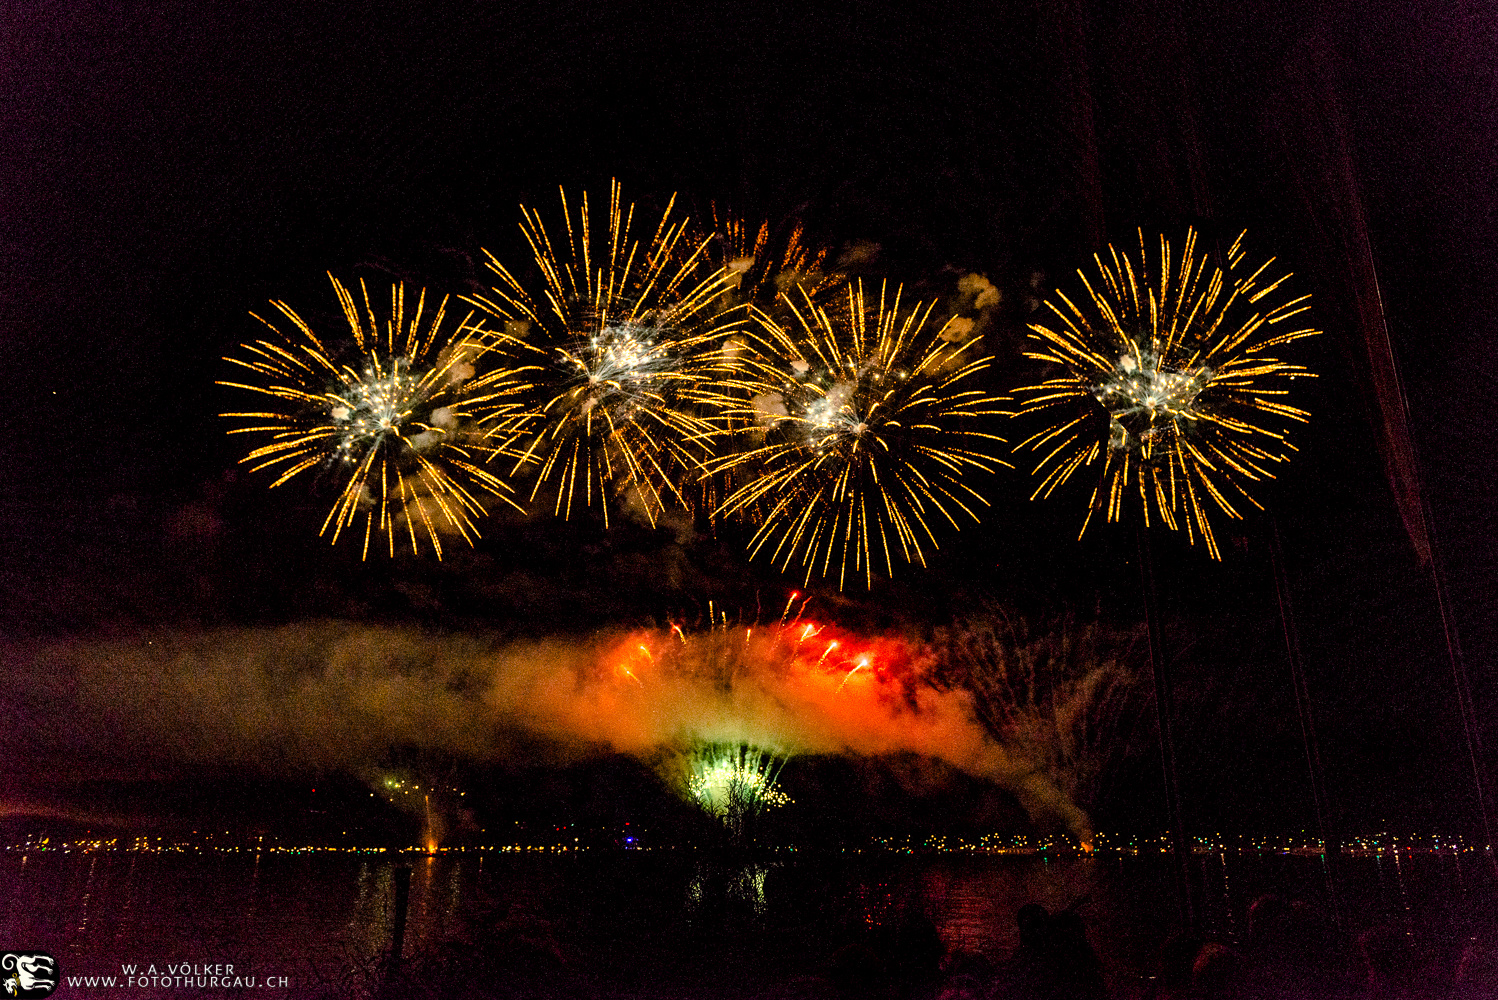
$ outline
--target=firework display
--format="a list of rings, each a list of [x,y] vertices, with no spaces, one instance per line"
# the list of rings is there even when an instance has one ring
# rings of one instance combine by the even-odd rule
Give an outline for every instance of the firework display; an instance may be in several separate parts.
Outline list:
[[[755,227],[741,217],[712,206],[712,229],[706,247],[713,263],[731,274],[733,285],[723,293],[721,303],[730,308],[758,307],[782,323],[792,320],[788,305],[792,293],[820,303],[834,297],[847,282],[846,276],[824,271],[829,249],[810,244],[799,221],[773,228],[767,219]],[[736,406],[720,411],[717,421],[721,429],[711,440],[715,472],[699,477],[691,488],[692,498],[706,517],[713,518],[727,497],[746,484],[752,473],[749,465],[729,460],[760,444],[751,432],[759,415],[750,404],[755,391],[752,380],[730,379],[721,384],[723,393],[734,396]],[[750,343],[744,332],[723,342],[724,363],[740,366]]]
[[[392,557],[399,536],[417,552],[424,538],[441,557],[443,532],[454,532],[472,544],[486,494],[514,506],[509,485],[484,466],[495,450],[488,438],[516,408],[516,386],[505,369],[479,370],[491,357],[493,337],[471,311],[452,326],[446,296],[432,309],[424,289],[409,297],[403,283],[391,286],[388,310],[378,311],[362,278],[358,297],[330,274],[352,342],[322,338],[285,302],[271,303],[291,326],[290,332],[252,312],[273,334],[241,345],[245,356],[224,359],[253,374],[254,381],[218,383],[273,400],[271,409],[221,414],[248,423],[229,431],[269,439],[240,460],[254,470],[277,469],[276,487],[303,473],[321,471],[341,481],[340,491],[321,529],[335,541],[348,529],[361,536],[366,557],[373,534],[384,535]]]
[[[1042,477],[1031,499],[1048,495],[1084,467],[1097,476],[1082,532],[1100,510],[1110,522],[1119,520],[1128,496],[1136,495],[1146,526],[1153,516],[1174,531],[1184,526],[1192,543],[1200,536],[1214,560],[1221,557],[1208,515],[1212,507],[1231,518],[1241,518],[1240,503],[1261,507],[1248,491],[1251,484],[1273,477],[1272,467],[1289,459],[1288,427],[1308,421],[1309,413],[1286,402],[1289,382],[1312,373],[1268,354],[1273,349],[1320,332],[1304,324],[1309,295],[1289,296],[1282,289],[1289,276],[1265,277],[1274,259],[1256,267],[1246,266],[1241,233],[1218,265],[1198,250],[1196,233],[1189,230],[1179,258],[1163,236],[1152,260],[1141,232],[1137,258],[1113,248],[1095,257],[1096,276],[1078,271],[1087,295],[1075,301],[1058,291],[1048,320],[1030,324],[1033,349],[1027,356],[1059,367],[1063,373],[1017,390],[1022,415],[1043,414],[1051,423],[1019,445],[1039,455],[1033,474]]]
[[[829,251],[808,240],[800,222],[753,224],[716,206],[703,228],[675,212],[676,198],[643,225],[615,181],[602,214],[561,192],[560,226],[523,204],[521,227],[531,258],[516,271],[489,254],[492,288],[464,298],[479,310],[446,331],[447,299],[435,309],[397,284],[382,319],[362,282],[356,293],[333,281],[353,342],[329,346],[289,305],[272,302],[291,325],[286,332],[259,316],[275,337],[249,342],[233,361],[256,379],[222,383],[276,399],[275,408],[223,414],[247,422],[232,432],[267,436],[243,461],[280,472],[272,487],[311,470],[333,471],[342,481],[322,534],[363,533],[365,554],[374,535],[442,550],[444,533],[473,541],[490,495],[513,506],[527,494],[565,520],[586,507],[609,521],[623,510],[654,524],[671,507],[694,511],[700,524],[733,519],[749,525],[748,552],[807,583],[893,576],[901,564],[925,565],[945,533],[982,519],[985,477],[1010,464],[999,416],[1043,420],[1018,447],[1034,454],[1035,498],[1049,495],[1084,469],[1096,476],[1082,534],[1099,512],[1116,522],[1136,494],[1145,525],[1158,519],[1221,558],[1210,515],[1241,518],[1252,489],[1293,453],[1288,430],[1310,415],[1288,401],[1289,382],[1312,373],[1270,354],[1277,347],[1319,332],[1301,321],[1309,297],[1285,294],[1286,279],[1245,263],[1241,234],[1219,262],[1200,250],[1193,230],[1178,255],[1163,236],[1156,251],[1140,235],[1137,255],[1110,246],[1080,278],[1085,295],[1055,292],[1046,318],[1029,324],[1027,357],[1060,369],[1016,390],[1018,414],[988,383],[1000,290],[979,273],[962,276],[945,324],[931,322],[936,303],[902,308],[900,291],[881,284],[877,297],[825,268]]]
[[[692,799],[703,810],[731,827],[741,824],[744,818],[789,803],[790,799],[775,783],[786,758],[772,751],[745,744],[712,744],[696,746],[688,755],[687,789]]]
[[[986,418],[1005,415],[1004,398],[988,392],[975,378],[991,361],[977,354],[975,339],[958,345],[926,331],[931,306],[902,310],[898,290],[889,298],[883,285],[876,300],[867,299],[861,284],[848,285],[842,308],[832,311],[816,304],[803,289],[787,303],[792,321],[785,326],[762,310],[752,309],[753,324],[746,340],[739,384],[751,401],[740,411],[746,427],[731,434],[749,437],[753,444],[710,463],[710,472],[739,474],[746,480],[719,505],[718,514],[741,515],[757,524],[749,546],[752,555],[765,553],[784,571],[796,570],[807,582],[816,577],[835,578],[841,589],[850,570],[871,585],[876,571],[892,575],[897,560],[923,564],[943,528],[958,528],[960,517],[978,521],[977,508],[988,503],[962,476],[972,471],[990,473],[1006,463],[995,454],[1003,439],[987,429]]]
[[[618,638],[597,662],[600,691],[591,701],[601,707],[605,727],[622,718],[650,718],[665,754],[655,757],[662,777],[687,801],[720,821],[733,838],[752,837],[751,819],[779,803],[779,775],[787,757],[830,754],[874,755],[909,750],[928,755],[1011,790],[1030,815],[1086,832],[1086,815],[1069,802],[1051,777],[1042,728],[1047,721],[1065,724],[1053,715],[1043,719],[1035,692],[1026,707],[998,703],[1019,689],[945,646],[933,646],[902,634],[869,635],[806,616],[809,598],[793,592],[775,619],[726,612],[709,604],[706,621],[633,632]],[[1081,683],[1094,689],[1098,682],[1090,673]],[[1075,704],[1094,704],[1084,692]],[[1004,723],[989,730],[989,719]]]
[[[706,725],[684,729],[664,776],[688,800],[716,819],[735,837],[745,834],[745,823],[766,810],[792,802],[778,786],[778,776],[791,752],[780,741],[755,727],[751,720],[761,712],[755,705],[767,678],[808,684],[835,694],[841,692],[850,657],[833,655],[847,644],[839,638],[829,638],[827,625],[802,620],[810,599],[793,592],[777,621],[746,620],[708,604],[706,622],[685,627],[674,622],[663,632],[636,635],[623,642],[612,657],[615,683],[628,684],[669,716],[680,713],[684,703],[675,700],[685,690],[715,693],[705,704],[692,698],[685,716]],[[852,658],[852,671],[868,668],[874,654],[871,649]]]
[[[600,507],[606,524],[611,501],[629,501],[652,522],[667,506],[684,502],[677,483],[695,478],[715,416],[727,403],[717,387],[728,365],[719,345],[734,328],[736,313],[725,313],[720,298],[734,280],[726,269],[710,270],[703,242],[693,244],[686,236],[688,220],[673,217],[674,197],[647,238],[634,231],[634,205],[625,203],[617,181],[611,187],[605,220],[594,219],[586,193],[574,214],[562,192],[563,232],[549,232],[539,212],[523,207],[523,228],[539,278],[528,283],[491,255],[487,264],[498,279],[491,292],[469,300],[504,322],[506,333],[500,348],[510,368],[525,382],[523,413],[498,435],[496,451],[512,458],[512,474],[532,474],[531,500],[546,494],[557,517],[568,518],[575,507]]]
[[[799,288],[818,301],[847,281],[846,277],[826,271],[828,248],[816,246],[807,240],[804,226],[799,222],[792,223],[778,234],[767,219],[755,227],[743,218],[714,205],[712,211],[712,237],[706,246],[713,262],[732,275],[730,298],[736,303],[755,303],[765,307],[782,300],[791,288]]]
[[[1032,800],[1026,808],[1062,815],[1074,833],[1088,828],[1083,810],[1097,802],[1104,774],[1139,717],[1144,691],[1138,683],[1137,652],[1144,639],[1139,630],[1114,630],[1100,623],[1065,618],[1040,628],[1020,618],[997,618],[980,602],[973,617],[933,630],[924,681],[941,689],[963,688],[971,695],[974,715],[991,737],[1016,759],[1029,762],[1035,775],[1044,777],[1058,793],[1044,805]],[[1032,783],[1029,793],[1045,790]]]

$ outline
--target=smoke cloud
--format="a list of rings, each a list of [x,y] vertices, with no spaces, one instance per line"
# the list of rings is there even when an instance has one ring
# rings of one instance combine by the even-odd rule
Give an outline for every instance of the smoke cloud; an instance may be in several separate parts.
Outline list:
[[[405,747],[498,762],[542,742],[562,761],[610,750],[649,758],[699,742],[744,742],[785,753],[871,756],[915,752],[1007,788],[1038,824],[1090,836],[1087,816],[1061,793],[1045,771],[994,742],[976,720],[968,694],[909,682],[913,650],[894,639],[869,640],[809,624],[636,631],[530,641],[327,622],[279,627],[168,634],[141,641],[58,642],[50,645],[1,647],[11,682],[0,727],[0,765],[14,777],[44,769],[68,778],[167,776],[191,767],[248,766],[279,774],[336,768],[363,774],[391,748]]]

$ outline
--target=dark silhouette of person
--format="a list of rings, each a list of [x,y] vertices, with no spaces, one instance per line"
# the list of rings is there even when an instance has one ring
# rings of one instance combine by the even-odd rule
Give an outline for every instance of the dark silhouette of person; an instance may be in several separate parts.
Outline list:
[[[1218,942],[1207,942],[1198,952],[1192,965],[1192,995],[1199,1000],[1238,1000],[1242,997],[1254,995],[1246,991],[1243,979],[1244,965],[1242,957],[1236,950]]]
[[[999,965],[995,978],[995,996],[1020,1000],[1044,1000],[1049,997],[1049,966],[1048,931],[1051,913],[1039,903],[1027,903],[1017,911],[1016,918],[1020,945],[1013,954]]]
[[[1082,1000],[1103,1000],[1106,996],[1106,988],[1101,961],[1087,939],[1084,921],[1074,910],[1069,909],[1052,916],[1049,928],[1053,988],[1060,991],[1055,995]]]
[[[1102,1000],[1107,995],[1101,962],[1088,941],[1081,917],[1071,908],[1052,916],[1041,904],[1031,903],[1020,908],[1016,917],[1021,945],[1012,956],[1001,965],[995,978],[995,996],[1023,1000]]]
[[[1364,932],[1358,939],[1366,971],[1366,989],[1364,995],[1369,1000],[1425,1000],[1445,994],[1423,972],[1408,934],[1395,927],[1382,925]]]

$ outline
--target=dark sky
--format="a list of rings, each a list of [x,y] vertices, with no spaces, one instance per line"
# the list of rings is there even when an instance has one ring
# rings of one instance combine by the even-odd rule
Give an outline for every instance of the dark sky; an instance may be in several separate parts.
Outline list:
[[[324,273],[403,276],[449,292],[468,288],[480,246],[513,253],[519,202],[550,205],[557,184],[600,191],[616,176],[630,195],[658,204],[677,190],[698,213],[714,200],[778,221],[797,216],[830,245],[878,244],[877,272],[938,291],[952,268],[982,271],[1015,295],[1038,270],[1050,288],[1109,239],[1200,224],[1210,239],[1248,228],[1253,255],[1275,254],[1313,296],[1323,336],[1299,357],[1322,376],[1305,394],[1314,418],[1287,473],[1262,496],[1278,521],[1332,789],[1355,824],[1472,824],[1471,785],[1438,606],[1405,523],[1428,503],[1451,615],[1485,720],[1493,703],[1497,373],[1494,369],[1495,22],[1483,4],[1331,3],[1313,17],[1280,3],[1040,3],[855,6],[810,13],[767,5],[388,4],[10,3],[0,33],[0,371],[9,394],[0,446],[0,628],[9,636],[140,636],[156,630],[331,618],[583,628],[784,585],[706,540],[683,546],[646,531],[498,523],[477,550],[442,563],[360,563],[315,537],[325,501],[234,473],[235,445],[222,434],[221,356],[253,331],[247,312],[274,298],[327,309]],[[1170,538],[1156,538],[1170,655],[1180,677],[1187,785],[1205,816],[1304,815],[1302,769],[1268,557],[1269,518],[1255,518],[1228,541],[1221,566]],[[872,629],[948,619],[985,599],[1039,619],[1075,613],[1138,621],[1137,555],[1129,529],[1097,529],[1077,543],[1075,508],[1029,504],[1019,477],[997,487],[996,515],[946,562],[843,608]],[[1391,482],[1381,422],[1404,405],[1373,373],[1380,324],[1403,382],[1421,492]]]

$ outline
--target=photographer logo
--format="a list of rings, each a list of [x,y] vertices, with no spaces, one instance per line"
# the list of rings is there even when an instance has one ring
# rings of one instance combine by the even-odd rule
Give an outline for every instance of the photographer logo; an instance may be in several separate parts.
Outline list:
[[[42,998],[51,996],[56,988],[58,977],[57,963],[53,957],[43,952],[35,951],[0,951],[0,982],[6,991],[1,1000],[8,998]]]

